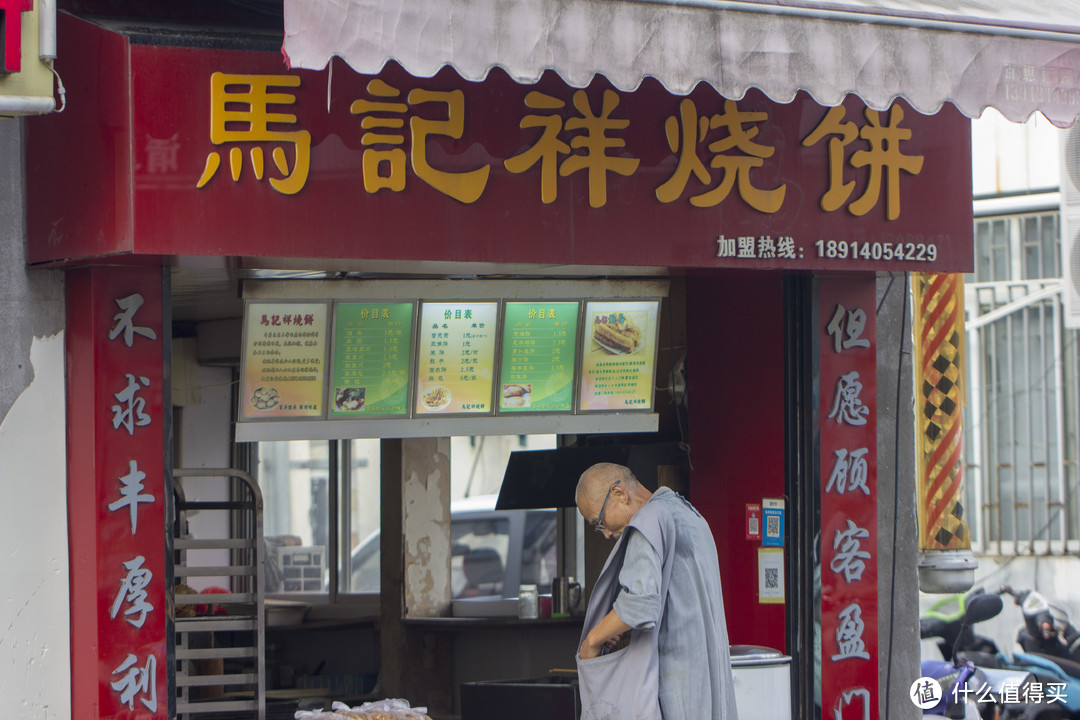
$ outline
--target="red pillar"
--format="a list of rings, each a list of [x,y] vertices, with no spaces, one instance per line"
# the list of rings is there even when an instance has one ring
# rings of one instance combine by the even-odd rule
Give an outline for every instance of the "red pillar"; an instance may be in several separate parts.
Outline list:
[[[165,471],[164,350],[170,329],[163,324],[163,277],[161,268],[117,268],[101,267],[69,272],[66,281],[66,335],[68,479],[68,517],[71,571],[72,714],[80,719],[117,718],[166,718],[168,711],[166,640]]]

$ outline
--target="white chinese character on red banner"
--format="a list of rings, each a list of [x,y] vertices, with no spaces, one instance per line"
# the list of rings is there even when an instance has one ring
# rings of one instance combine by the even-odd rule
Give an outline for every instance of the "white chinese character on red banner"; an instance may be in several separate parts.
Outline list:
[[[832,317],[827,327],[827,333],[833,336],[834,346],[834,351],[838,353],[844,350],[854,347],[870,348],[870,340],[861,337],[865,327],[866,319],[866,314],[860,307],[847,312],[843,305],[838,304]]]
[[[135,667],[138,660],[134,654],[129,654],[124,662],[111,673],[115,675],[122,675],[119,679],[111,683],[112,689],[120,694],[120,702],[128,706],[130,711],[134,709],[134,701],[137,695],[149,695],[149,697],[139,697],[139,701],[152,712],[156,712],[157,704],[155,676],[156,672],[156,657],[150,654],[144,667]]]
[[[150,381],[146,376],[140,376],[137,381],[135,375],[126,372],[127,386],[120,392],[113,395],[122,404],[111,406],[114,416],[112,422],[114,429],[118,429],[122,424],[129,434],[133,434],[134,426],[144,426],[150,424],[152,417],[144,412],[145,404],[145,399],[135,397],[138,391],[141,390],[140,383],[145,387],[149,387]]]
[[[866,425],[869,407],[862,403],[859,395],[863,387],[857,371],[853,371],[840,377],[837,383],[836,393],[832,409],[828,415],[830,419],[835,417],[838,424],[848,424],[857,426]]]
[[[145,473],[137,469],[137,461],[129,460],[129,474],[118,478],[122,485],[120,492],[122,497],[108,505],[109,511],[115,511],[125,506],[129,506],[131,529],[132,534],[136,534],[137,526],[137,507],[139,502],[150,503],[155,502],[155,498],[152,494],[142,493],[143,487],[142,482],[145,478]]]
[[[836,631],[836,640],[839,652],[831,656],[833,661],[856,658],[869,659],[862,636],[864,629],[864,623],[861,617],[861,607],[856,603],[852,603],[841,611],[838,615],[838,621]]]
[[[864,560],[869,560],[871,556],[868,552],[861,549],[860,539],[869,538],[869,532],[865,529],[859,527],[849,518],[847,530],[837,530],[832,548],[839,551],[831,561],[830,566],[834,573],[843,573],[845,580],[849,583],[855,580],[860,580],[865,566]]]
[[[143,304],[145,299],[138,292],[126,297],[114,299],[114,302],[124,311],[113,316],[116,323],[110,331],[108,340],[115,340],[122,332],[124,336],[124,342],[127,347],[132,347],[135,333],[154,341],[157,337],[156,332],[148,327],[134,326],[134,315]]]
[[[858,718],[862,720],[869,720],[870,716],[870,692],[862,687],[844,690],[837,699],[833,709],[834,720],[851,720],[854,718]],[[851,713],[845,713],[845,709],[851,706],[854,699],[860,699],[863,709],[861,714],[857,712]]]
[[[121,582],[119,591],[110,610],[110,618],[115,619],[122,603],[126,601],[130,606],[124,612],[125,618],[133,627],[141,628],[145,621],[147,614],[153,611],[153,606],[148,602],[146,589],[153,577],[151,570],[141,567],[146,558],[142,556],[137,556],[131,560],[123,563],[124,568],[128,571],[126,576]],[[138,617],[126,617],[136,615]]]
[[[857,448],[849,453],[844,447],[834,451],[836,459],[825,490],[826,494],[834,490],[841,495],[849,490],[853,491],[860,490],[866,495],[870,494],[867,484],[868,466],[865,456],[868,452],[868,448]]]

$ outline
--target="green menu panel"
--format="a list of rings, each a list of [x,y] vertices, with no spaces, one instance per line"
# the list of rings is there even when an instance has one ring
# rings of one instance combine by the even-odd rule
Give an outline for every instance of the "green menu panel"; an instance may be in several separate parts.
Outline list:
[[[334,418],[376,416],[404,416],[408,414],[411,341],[415,311],[415,302],[359,302],[335,304],[333,363],[329,399],[330,416]]]
[[[576,342],[580,302],[565,302],[536,301],[532,302],[509,302],[505,304],[500,382],[498,389],[498,408],[500,412],[571,412],[572,408]]]

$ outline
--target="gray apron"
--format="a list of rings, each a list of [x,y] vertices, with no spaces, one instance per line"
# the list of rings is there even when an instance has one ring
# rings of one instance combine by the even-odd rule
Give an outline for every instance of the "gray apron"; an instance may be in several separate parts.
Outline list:
[[[611,610],[620,589],[619,577],[630,531],[644,532],[631,522],[630,526],[623,532],[609,556],[595,584],[585,618],[577,655],[578,679],[582,707],[581,720],[661,720],[658,674],[658,625],[648,630],[631,630],[629,644],[617,650],[588,659],[580,658],[580,648],[590,630]],[[661,611],[662,618],[670,577],[672,553],[665,553],[660,537],[650,537],[650,533],[643,533],[662,558]],[[670,518],[660,515],[669,524],[673,524]],[[646,512],[646,505],[639,513]]]

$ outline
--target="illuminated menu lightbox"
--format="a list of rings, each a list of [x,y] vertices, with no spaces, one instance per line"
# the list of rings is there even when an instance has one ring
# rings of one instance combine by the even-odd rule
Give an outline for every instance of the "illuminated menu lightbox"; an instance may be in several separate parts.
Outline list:
[[[246,311],[244,360],[240,404],[240,417],[245,420],[321,417],[323,413],[324,384],[324,366],[326,355],[328,302],[249,302]]]
[[[549,299],[478,300],[352,299],[328,300],[247,300],[239,420],[395,420],[412,418],[551,415],[652,412],[660,299],[607,300]]]
[[[580,302],[506,302],[504,310],[500,375],[500,381],[497,391],[498,411],[507,413],[550,412],[572,412],[576,344],[580,309]]]
[[[611,411],[648,410],[652,408],[655,367],[659,301],[599,301],[586,303],[584,318],[579,411]]]
[[[347,418],[381,416],[404,416],[408,414],[411,349],[415,302],[379,302],[336,303],[334,314],[334,345],[328,403],[331,418]]]
[[[416,415],[449,414],[486,414],[491,412],[499,302],[422,302],[421,306],[416,358],[417,376],[414,410]]]

